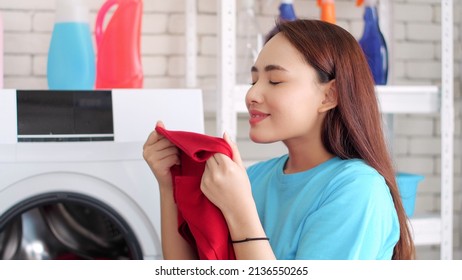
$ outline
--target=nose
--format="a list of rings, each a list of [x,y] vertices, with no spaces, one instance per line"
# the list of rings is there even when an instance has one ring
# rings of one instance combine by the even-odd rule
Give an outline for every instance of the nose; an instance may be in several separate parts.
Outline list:
[[[261,89],[259,89],[258,84],[259,83],[256,83],[250,87],[247,92],[245,100],[246,102],[247,108],[249,108],[251,104],[254,104],[261,103],[263,99],[263,97],[261,93]]]

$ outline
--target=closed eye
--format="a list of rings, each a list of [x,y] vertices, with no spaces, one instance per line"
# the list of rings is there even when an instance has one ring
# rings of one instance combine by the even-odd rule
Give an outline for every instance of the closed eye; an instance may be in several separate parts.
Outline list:
[[[277,85],[283,82],[278,82],[270,81],[268,82],[272,85]],[[251,82],[250,85],[252,86],[256,84],[257,82],[256,80],[255,82]]]

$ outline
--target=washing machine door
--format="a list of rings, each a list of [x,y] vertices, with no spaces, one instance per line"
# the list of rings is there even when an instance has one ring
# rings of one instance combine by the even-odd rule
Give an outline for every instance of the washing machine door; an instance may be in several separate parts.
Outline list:
[[[0,194],[2,201],[0,208],[0,259],[148,259],[161,259],[160,243],[157,231],[147,217],[143,217],[142,210],[128,197],[121,195],[120,191],[115,189],[109,191],[110,185],[97,179],[77,174],[44,174],[21,181],[3,190]]]
[[[62,192],[43,194],[23,201],[2,216],[0,224],[0,259],[142,259],[143,255],[140,245],[130,227],[117,213],[101,202],[90,197],[75,193],[66,193]]]

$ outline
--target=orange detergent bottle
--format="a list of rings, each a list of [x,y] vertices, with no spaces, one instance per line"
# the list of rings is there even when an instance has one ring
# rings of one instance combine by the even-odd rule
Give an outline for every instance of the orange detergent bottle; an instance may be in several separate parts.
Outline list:
[[[140,47],[141,23],[143,8],[142,0],[107,0],[100,9],[97,15],[95,30],[95,34],[97,47],[96,80],[95,86],[97,89],[124,88],[143,88],[143,78],[144,80],[141,60]],[[117,7],[112,15],[105,29],[103,31],[104,20],[110,9],[117,4]]]
[[[336,22],[335,5],[335,1],[333,0],[317,0],[317,3],[321,10],[321,13],[320,20],[335,24]]]

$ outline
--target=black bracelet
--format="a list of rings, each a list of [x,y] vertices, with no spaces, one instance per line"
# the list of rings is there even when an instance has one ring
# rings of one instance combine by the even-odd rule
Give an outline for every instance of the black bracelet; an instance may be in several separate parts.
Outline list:
[[[269,241],[269,238],[267,237],[257,237],[255,238],[247,238],[240,240],[234,240],[230,241],[234,244],[235,243],[241,243],[251,241],[265,240]]]

